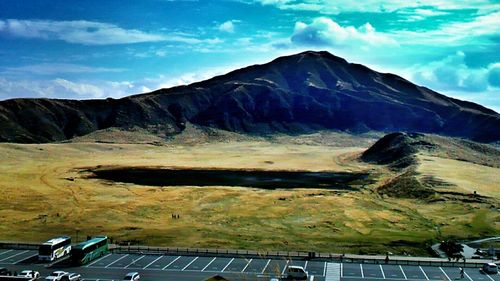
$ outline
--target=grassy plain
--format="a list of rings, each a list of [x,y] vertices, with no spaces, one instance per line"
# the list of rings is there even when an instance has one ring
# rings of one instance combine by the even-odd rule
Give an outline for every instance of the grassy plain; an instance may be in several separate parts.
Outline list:
[[[422,172],[437,175],[456,185],[456,192],[470,192],[472,184],[479,193],[493,197],[488,203],[464,203],[460,201],[426,202],[415,199],[398,199],[380,195],[375,191],[378,185],[393,176],[386,168],[356,161],[357,157],[371,141],[358,141],[363,146],[356,146],[345,137],[340,145],[319,142],[307,135],[303,138],[285,137],[271,141],[261,139],[202,143],[185,145],[174,142],[161,145],[139,144],[76,143],[23,145],[19,144],[0,144],[0,240],[39,242],[58,234],[79,235],[80,240],[87,235],[105,234],[117,241],[132,241],[139,244],[187,247],[230,248],[262,250],[314,250],[323,252],[380,253],[387,251],[398,253],[405,251],[415,254],[426,254],[425,246],[434,241],[449,237],[464,239],[498,234],[500,227],[500,215],[498,209],[499,196],[498,179],[499,169],[473,166],[462,163],[447,163],[446,159],[434,158],[422,167]],[[378,183],[364,187],[359,191],[344,191],[313,189],[267,190],[237,187],[148,187],[86,178],[82,169],[99,165],[123,166],[201,167],[282,170],[369,172],[378,179]],[[442,165],[453,165],[453,172],[443,171]],[[180,219],[172,219],[172,214],[180,214]]]

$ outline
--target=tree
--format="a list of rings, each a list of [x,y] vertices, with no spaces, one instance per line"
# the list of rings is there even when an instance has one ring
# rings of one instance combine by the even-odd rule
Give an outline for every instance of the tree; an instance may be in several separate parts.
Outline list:
[[[441,250],[446,253],[447,256],[453,258],[460,257],[462,256],[461,253],[463,250],[463,245],[455,241],[451,240],[446,240],[448,241],[442,241],[439,247],[440,249]]]

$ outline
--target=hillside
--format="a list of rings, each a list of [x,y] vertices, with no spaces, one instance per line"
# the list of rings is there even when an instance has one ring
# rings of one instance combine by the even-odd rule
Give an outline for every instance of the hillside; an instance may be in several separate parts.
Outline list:
[[[391,196],[409,198],[417,198],[431,200],[442,200],[449,199],[463,201],[475,201],[488,202],[488,198],[498,198],[500,187],[500,149],[492,145],[482,144],[461,139],[430,135],[411,133],[392,133],[383,137],[361,154],[361,159],[365,162],[387,166],[395,174],[385,182],[381,182],[377,192]],[[481,192],[471,196],[475,192]]]
[[[424,87],[420,87],[396,75],[379,73],[362,65],[350,63],[327,52],[314,52],[310,51],[290,56],[282,57],[266,64],[250,66],[204,81],[192,84],[119,99],[87,100],[14,99],[0,102],[0,141],[30,143],[61,141],[88,134],[95,131],[115,127],[127,130],[136,127],[168,136],[176,135],[184,130],[187,122],[197,125],[235,132],[257,134],[270,134],[279,133],[294,134],[333,129],[353,133],[372,131],[387,132],[396,131],[419,132],[462,137],[481,142],[500,141],[500,114],[476,104],[447,97]]]

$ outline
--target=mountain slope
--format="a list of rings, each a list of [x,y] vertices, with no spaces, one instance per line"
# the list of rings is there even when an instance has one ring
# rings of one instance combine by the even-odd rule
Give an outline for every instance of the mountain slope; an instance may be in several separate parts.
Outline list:
[[[417,86],[395,75],[378,73],[362,65],[352,64],[327,52],[305,52],[296,55],[281,57],[267,64],[247,67],[204,81],[192,84],[119,99],[93,100],[76,101],[72,100],[25,99],[8,100],[0,102],[0,142],[41,142],[60,141],[110,127],[130,128],[136,126],[170,135],[182,132],[187,122],[231,131],[253,133],[271,133],[275,132],[296,133],[325,129],[334,129],[352,132],[377,131],[409,131],[431,133],[468,138],[473,140],[487,142],[500,140],[500,114],[476,104],[449,98],[426,88]]]

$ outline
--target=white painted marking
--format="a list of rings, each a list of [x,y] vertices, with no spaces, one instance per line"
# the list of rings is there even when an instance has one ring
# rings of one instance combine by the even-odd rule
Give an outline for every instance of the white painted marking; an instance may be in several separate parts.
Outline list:
[[[141,257],[137,259],[132,261],[131,263],[124,267],[126,268],[130,267],[129,266],[134,264],[138,261],[144,258],[146,256],[145,255],[141,256]]]
[[[169,266],[172,264],[182,256],[179,256],[176,258],[164,267],[161,269],[164,270]]]
[[[183,271],[194,262],[200,257],[195,257],[192,261],[187,264],[181,271]]]
[[[200,271],[204,271],[211,263],[213,263],[214,260],[215,262],[216,257],[215,257]]]
[[[88,267],[96,263],[101,260],[102,260],[111,255],[111,253],[110,253],[106,255],[98,259],[97,259],[91,263],[85,266],[86,267]]]
[[[285,265],[281,273],[283,275],[288,266],[289,262],[289,260],[287,260]],[[326,265],[326,262],[325,263]]]
[[[241,272],[244,272],[249,265],[252,261],[254,259],[250,259],[246,265]]]
[[[473,280],[464,270],[464,274],[470,281],[474,281]]]
[[[107,268],[111,265],[123,259],[129,255],[130,254],[127,254],[125,255],[109,264],[106,266],[104,267]]]
[[[233,262],[235,258],[232,258],[229,262],[221,271],[222,272],[224,272],[227,267]]]
[[[385,274],[383,270],[382,265],[379,265],[382,275],[383,279],[386,279]]]
[[[261,273],[262,274],[264,274],[265,270],[268,266],[271,260],[269,258],[266,264]],[[306,264],[307,266],[307,262],[306,260]]]
[[[1,260],[0,261],[4,261],[11,258],[18,256],[25,253],[29,252],[29,250],[25,250],[25,251],[15,254]]]
[[[23,261],[29,259],[34,258],[32,257],[38,256],[38,254],[34,254],[34,255],[28,257],[14,263],[14,264],[18,264]]]
[[[405,279],[407,279],[407,277],[401,265],[399,265],[399,267]]]
[[[164,256],[159,256],[158,258],[154,260],[144,267],[142,268],[145,269],[157,261],[163,257]]]
[[[340,272],[341,275],[339,276],[343,277],[343,263],[341,263],[340,266],[341,267]]]
[[[12,250],[7,250],[7,251],[0,253],[0,255],[4,255],[4,254],[14,251]]]
[[[485,273],[484,275],[488,277],[491,281],[496,281],[490,276],[488,275],[490,274]]]
[[[441,267],[439,267],[439,268],[448,280],[448,281],[452,281],[451,280],[449,277]]]
[[[364,278],[364,274],[362,264],[358,264],[360,265],[361,275],[361,277]]]
[[[323,275],[321,276],[326,276],[327,262],[325,262],[324,265]]]
[[[421,266],[419,266],[420,269],[427,281],[428,280],[429,280],[428,276],[427,275],[424,270],[423,270]]]
[[[307,268],[308,262],[306,259],[304,266],[304,270],[308,269]]]

